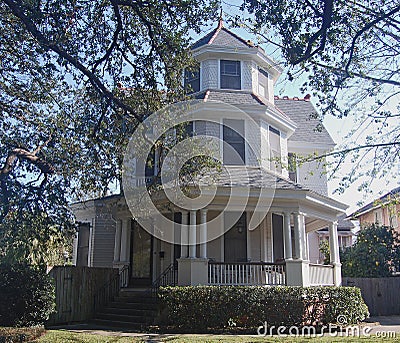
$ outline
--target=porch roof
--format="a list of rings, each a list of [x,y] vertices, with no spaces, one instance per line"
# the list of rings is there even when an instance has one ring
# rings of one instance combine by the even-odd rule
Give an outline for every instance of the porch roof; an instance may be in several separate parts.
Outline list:
[[[241,187],[262,188],[275,189],[298,190],[308,190],[303,186],[293,182],[263,168],[259,167],[244,166],[225,166],[221,171],[209,170],[190,178],[190,181],[197,185],[202,186],[233,187]]]
[[[261,167],[239,166],[226,166],[221,172],[207,170],[202,174],[191,177],[187,184],[182,183],[182,186],[213,186],[222,189],[236,188],[267,189],[276,190],[272,194],[276,199],[291,200],[304,200],[317,206],[321,206],[342,213],[348,208],[348,205],[344,204],[329,197],[318,193],[268,170]]]

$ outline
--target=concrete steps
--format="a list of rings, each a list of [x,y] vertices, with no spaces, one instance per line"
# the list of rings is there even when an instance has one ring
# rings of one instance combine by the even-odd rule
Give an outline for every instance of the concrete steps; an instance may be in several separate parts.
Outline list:
[[[93,322],[97,325],[102,325],[107,327],[126,328],[133,330],[144,330],[153,323],[158,314],[158,306],[157,299],[153,297],[148,293],[136,290],[130,291],[125,290],[120,292],[118,296],[113,301],[109,303],[103,308],[96,312]]]

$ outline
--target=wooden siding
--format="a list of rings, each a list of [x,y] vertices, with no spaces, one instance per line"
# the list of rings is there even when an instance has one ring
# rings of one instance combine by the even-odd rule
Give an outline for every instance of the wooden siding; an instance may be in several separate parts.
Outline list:
[[[298,167],[298,178],[297,182],[302,185],[320,194],[328,196],[327,180],[327,176],[325,172],[323,167],[324,163],[320,163],[316,161],[312,161],[314,162],[304,163],[302,166]],[[303,152],[299,155],[304,154]]]
[[[105,213],[99,213],[94,220],[93,232],[92,241],[92,247],[91,251],[92,255],[92,262],[91,266],[96,267],[101,267],[112,268],[113,264],[114,252],[114,245],[115,237],[116,223],[111,214]]]

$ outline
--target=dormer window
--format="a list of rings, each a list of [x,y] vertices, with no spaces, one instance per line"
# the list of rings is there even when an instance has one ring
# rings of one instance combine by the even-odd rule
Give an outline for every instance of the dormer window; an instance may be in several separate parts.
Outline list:
[[[240,61],[224,60],[220,60],[220,85],[221,89],[241,89],[241,70]]]
[[[268,73],[264,70],[260,68],[258,70],[258,91],[259,95],[264,96],[262,97],[268,98]]]
[[[185,90],[188,94],[198,92],[200,91],[200,67],[195,67],[197,68],[189,68],[185,69],[184,78],[184,86]]]

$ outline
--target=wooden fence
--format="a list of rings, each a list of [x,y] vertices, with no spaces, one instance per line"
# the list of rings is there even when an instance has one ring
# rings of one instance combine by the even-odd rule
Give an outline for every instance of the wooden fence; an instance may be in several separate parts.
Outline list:
[[[359,287],[365,302],[369,309],[371,317],[372,316],[400,315],[400,298],[399,294],[400,286],[400,277],[376,278],[352,278],[344,277],[342,281],[343,286],[352,286]]]
[[[99,289],[118,275],[118,269],[108,268],[76,267],[74,266],[65,266],[61,267],[55,267],[48,273],[55,279],[56,297],[56,313],[52,315],[47,323],[49,325],[85,321],[89,319],[93,316],[94,308],[94,296]]]

